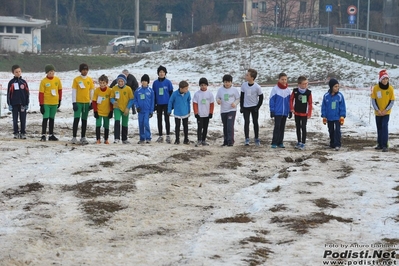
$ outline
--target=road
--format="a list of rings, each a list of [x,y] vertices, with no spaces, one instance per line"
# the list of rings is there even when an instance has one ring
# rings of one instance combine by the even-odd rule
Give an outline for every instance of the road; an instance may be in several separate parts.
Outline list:
[[[376,56],[372,51],[371,56],[372,60],[376,59],[380,61],[385,61],[389,64],[399,65],[399,45],[392,43],[384,42],[372,39],[369,39],[368,44],[369,50],[374,51],[380,51]],[[366,47],[367,43],[367,39],[363,38],[347,36],[334,35],[321,35],[328,38],[345,42],[350,43],[354,45]],[[390,56],[386,56],[384,60],[384,54],[391,54]],[[353,52],[356,53],[358,49],[353,49]],[[363,50],[360,50],[361,55],[363,56]],[[352,50],[348,46],[348,51]],[[321,44],[320,38],[318,43]],[[342,46],[342,50],[346,47]],[[392,56],[395,55],[395,58]]]

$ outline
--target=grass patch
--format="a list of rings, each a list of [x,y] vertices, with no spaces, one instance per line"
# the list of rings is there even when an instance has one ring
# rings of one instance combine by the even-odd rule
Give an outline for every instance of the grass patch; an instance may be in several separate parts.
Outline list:
[[[105,224],[108,220],[112,218],[114,213],[121,210],[127,208],[118,204],[113,202],[93,201],[88,201],[81,204],[83,210],[86,214],[89,220],[91,220],[94,224],[95,225],[101,225]]]
[[[327,223],[331,220],[335,220],[339,222],[348,223],[352,222],[352,219],[347,219],[340,217],[326,214],[322,212],[312,213],[308,215],[295,217],[280,217],[276,216],[271,219],[271,223],[279,223],[286,227],[290,230],[302,235],[308,233],[309,229],[314,228],[325,223]]]
[[[316,206],[320,208],[335,208],[339,206],[333,203],[331,203],[331,201],[325,198],[318,198],[320,199],[313,200],[313,204],[314,202]]]
[[[113,196],[117,196],[124,195],[128,192],[132,192],[136,189],[135,185],[130,181],[129,182],[113,181],[105,181],[90,180],[70,186],[63,186],[63,191],[74,191],[78,198],[92,198],[109,195]]]
[[[241,214],[237,214],[237,215],[233,217],[229,217],[215,220],[215,223],[246,223],[253,222],[253,219],[250,217],[245,213]]]
[[[11,188],[4,191],[2,191],[2,194],[11,199],[12,198],[18,196],[35,192],[42,190],[42,189],[44,186],[38,182],[34,182],[36,183],[28,183],[24,185],[18,186],[18,188],[13,189]]]

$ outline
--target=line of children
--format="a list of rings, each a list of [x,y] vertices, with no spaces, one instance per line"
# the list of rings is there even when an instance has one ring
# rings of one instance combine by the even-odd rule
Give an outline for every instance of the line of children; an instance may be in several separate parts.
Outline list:
[[[213,118],[214,104],[214,97],[212,93],[208,89],[208,80],[204,77],[199,80],[200,91],[199,89],[193,96],[193,108],[195,117],[197,121],[197,141],[196,146],[202,145],[206,146],[210,145],[206,142],[209,120]]]
[[[113,116],[113,107],[110,101],[111,90],[108,86],[109,81],[107,75],[101,75],[98,80],[99,84],[99,87],[95,89],[93,96],[92,105],[94,113],[94,117],[96,118],[96,143],[99,144],[101,143],[101,124],[104,128],[104,144],[110,144],[108,139],[109,135],[109,130],[110,120]]]
[[[11,69],[14,76],[9,82],[7,88],[7,102],[9,110],[12,112],[13,124],[13,133],[14,139],[26,139],[26,119],[27,111],[29,107],[29,95],[30,97],[29,88],[27,83],[22,77],[22,71],[20,65],[13,65]],[[20,130],[18,124],[18,117],[20,121]]]
[[[148,75],[144,74],[141,78],[141,86],[135,91],[134,95],[133,104],[138,114],[139,133],[140,137],[138,144],[149,143],[151,142],[151,132],[150,128],[149,119],[153,116],[154,106],[154,92],[150,86],[149,88],[150,79]]]
[[[121,74],[117,78],[118,83],[112,89],[108,87],[108,78],[103,74],[99,79],[100,86],[94,91],[94,83],[88,75],[88,64],[80,64],[79,69],[81,75],[75,78],[72,85],[72,98],[74,114],[72,143],[88,144],[85,136],[89,109],[93,107],[96,120],[96,143],[101,143],[100,133],[102,124],[104,128],[104,143],[109,144],[109,120],[115,115],[114,136],[114,143],[120,143],[120,120],[122,120],[122,143],[127,144],[129,109],[133,106],[138,110],[139,118],[140,143],[151,143],[151,133],[149,120],[155,110],[157,110],[159,142],[163,141],[162,132],[162,114],[165,113],[166,123],[173,109],[175,119],[176,144],[180,144],[180,125],[183,123],[184,143],[189,145],[188,132],[188,118],[190,114],[191,95],[188,91],[189,84],[185,81],[179,82],[179,89],[174,92],[170,80],[166,79],[166,68],[161,66],[157,69],[158,79],[152,84],[158,89],[154,91],[149,85],[149,76],[145,74],[141,79],[142,86],[133,94],[131,88],[126,85],[126,76]],[[307,130],[307,120],[312,116],[312,94],[308,88],[308,79],[302,75],[298,79],[298,87],[289,92],[286,73],[280,73],[277,85],[272,88],[269,101],[270,116],[274,121],[272,148],[286,148],[283,143],[286,120],[294,114],[297,138],[296,149],[305,149]],[[220,106],[224,138],[222,146],[233,146],[235,142],[234,137],[234,125],[238,102],[244,118],[245,145],[249,145],[249,120],[251,114],[254,127],[255,145],[260,146],[259,133],[258,112],[263,102],[263,94],[260,86],[255,82],[257,71],[249,68],[245,77],[246,81],[241,85],[241,94],[232,85],[233,77],[227,74],[223,76],[223,86],[218,89],[215,100]],[[47,123],[49,124],[49,141],[58,141],[54,134],[54,119],[62,99],[62,84],[60,79],[55,76],[55,67],[49,64],[45,66],[46,77],[41,80],[39,91],[40,110],[43,116],[41,141],[46,141]],[[388,129],[389,115],[394,103],[394,89],[389,83],[389,76],[385,69],[379,72],[379,83],[373,87],[371,98],[376,117],[378,150],[388,151]],[[321,115],[324,124],[328,126],[330,147],[339,150],[341,146],[341,127],[344,123],[346,115],[345,98],[339,90],[339,81],[333,78],[329,82],[329,91],[323,96]],[[26,138],[26,112],[29,107],[29,86],[21,76],[22,70],[17,64],[11,67],[14,77],[9,81],[7,93],[7,103],[13,116],[13,130],[14,138]],[[200,89],[194,94],[193,103],[194,114],[197,121],[197,145],[208,146],[206,140],[209,122],[213,115],[215,97],[208,90],[208,80],[202,77],[199,81]],[[80,118],[82,118],[81,141],[76,141],[77,129]],[[166,124],[167,143],[170,143],[170,125]],[[21,122],[21,129],[18,128],[18,117]]]

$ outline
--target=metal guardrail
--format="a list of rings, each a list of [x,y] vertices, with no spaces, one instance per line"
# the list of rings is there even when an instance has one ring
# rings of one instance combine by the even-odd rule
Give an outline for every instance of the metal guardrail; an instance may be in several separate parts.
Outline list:
[[[371,39],[379,40],[389,42],[395,43],[399,44],[399,36],[369,31],[368,33],[368,37]],[[347,35],[361,37],[365,38],[367,37],[367,31],[363,30],[354,29],[342,28],[335,28],[336,32],[341,35]]]
[[[395,54],[375,49],[368,49],[368,55],[367,55],[365,46],[353,44],[352,43],[339,40],[326,36],[319,35],[328,33],[328,28],[310,28],[305,31],[302,29],[290,29],[282,28],[266,27],[262,27],[262,33],[269,33],[278,34],[313,43],[319,44],[326,47],[343,51],[347,52],[353,55],[355,54],[369,60],[369,61],[374,60],[375,62],[382,61],[384,65],[388,63],[388,64],[395,65],[399,66],[399,53]]]

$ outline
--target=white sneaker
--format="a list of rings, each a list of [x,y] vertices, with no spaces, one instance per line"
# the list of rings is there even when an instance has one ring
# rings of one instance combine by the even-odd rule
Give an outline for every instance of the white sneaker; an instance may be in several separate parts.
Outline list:
[[[73,137],[71,141],[72,144],[78,144],[79,143],[76,137]]]
[[[166,141],[169,145],[171,142],[171,140],[169,135],[167,135],[166,137]]]
[[[250,140],[251,139],[247,138],[245,140],[245,146],[248,146],[250,142]]]
[[[195,145],[195,147],[199,147],[198,146],[202,145],[202,141],[198,141]]]
[[[114,144],[116,144],[120,143],[120,140],[119,139],[115,139],[114,142]]]
[[[255,139],[255,145],[259,147],[260,145],[260,140],[259,139]]]
[[[161,136],[159,137],[158,138],[156,142],[158,143],[162,143],[163,141],[163,137]]]
[[[85,137],[82,137],[80,140],[81,145],[85,145],[89,144]]]

